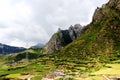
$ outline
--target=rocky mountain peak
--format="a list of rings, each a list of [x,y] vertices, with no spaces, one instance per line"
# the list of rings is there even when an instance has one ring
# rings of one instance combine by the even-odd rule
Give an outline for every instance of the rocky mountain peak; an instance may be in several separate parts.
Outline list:
[[[74,26],[74,30],[78,37],[80,35],[80,33],[79,35],[81,28],[82,30],[82,26],[79,24],[75,24]]]
[[[53,51],[61,49],[61,48],[70,43],[80,35],[80,30],[81,32],[82,26],[79,24],[75,24],[73,27],[72,25],[68,28],[70,29],[65,30],[61,30],[60,27],[57,32],[54,34],[53,35],[49,41],[46,45],[45,47],[46,49],[46,53],[52,53]]]
[[[73,26],[71,25],[68,30],[69,32],[69,34],[72,40],[76,39],[80,34],[81,28],[82,30],[82,26],[80,24],[76,24]]]

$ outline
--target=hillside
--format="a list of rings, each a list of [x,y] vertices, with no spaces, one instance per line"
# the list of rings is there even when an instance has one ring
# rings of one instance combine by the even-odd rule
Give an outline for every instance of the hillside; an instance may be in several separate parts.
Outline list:
[[[10,45],[1,44],[0,42],[0,54],[6,54],[19,52],[26,50],[25,48],[21,47],[9,46]]]
[[[71,30],[71,26],[68,30],[60,30],[52,36],[50,40],[46,45],[45,47],[36,47],[30,48],[30,49],[20,53],[13,55],[15,54],[0,56],[0,67],[1,65],[0,72],[0,79],[5,80],[18,80],[24,77],[26,77],[23,79],[28,79],[28,75],[29,76],[33,75],[32,80],[44,80],[44,78],[55,80],[103,80],[103,79],[102,75],[105,74],[111,76],[119,76],[120,74],[120,23],[120,0],[111,0],[106,4],[104,4],[101,8],[97,8],[94,13],[92,22],[80,30],[80,35],[77,35],[72,32],[76,32],[73,26]],[[46,53],[52,53],[50,54],[44,54],[47,48],[48,52]]]
[[[61,54],[64,55],[65,58],[70,58],[85,59],[90,60],[92,58],[97,58],[101,61],[105,61],[109,60],[111,61],[119,58],[120,56],[120,24],[120,0],[110,0],[108,3],[103,5],[102,8],[97,8],[93,16],[93,20],[90,24],[85,27],[84,28],[81,33],[82,33],[80,37],[79,37],[71,43],[61,50]]]

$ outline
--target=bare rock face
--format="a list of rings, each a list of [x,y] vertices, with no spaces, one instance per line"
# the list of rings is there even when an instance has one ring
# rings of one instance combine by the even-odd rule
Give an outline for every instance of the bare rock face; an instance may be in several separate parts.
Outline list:
[[[120,10],[120,0],[119,0],[117,4],[117,7],[116,8]]]
[[[94,15],[93,16],[93,20],[95,21],[102,20],[100,19],[104,16],[101,9],[99,8],[98,7],[95,11]]]
[[[116,2],[116,0],[109,0],[109,4],[112,5],[114,5],[114,2]]]
[[[71,25],[69,28],[69,34],[72,40],[74,40],[76,37],[74,29],[75,28]]]
[[[118,9],[116,10],[120,10],[120,0],[109,0],[108,4],[103,4],[102,8],[98,8],[97,6],[97,10],[96,8],[95,12],[93,16],[93,21],[98,21],[103,20],[101,19],[105,17],[104,16],[108,14],[109,14],[109,10],[111,10],[106,7],[108,7],[112,9],[113,8]],[[106,14],[106,13],[107,13],[107,14]]]
[[[58,49],[62,48],[62,44],[63,46],[62,41],[62,37],[60,32],[59,31],[53,35],[45,47],[46,49],[46,53],[51,53],[55,50],[60,50]]]
[[[71,25],[68,30],[69,32],[69,34],[72,40],[76,39],[80,34],[80,32],[82,28],[80,24],[76,24],[73,26]]]
[[[80,36],[80,32],[82,28],[83,27],[79,24],[75,24],[74,26],[71,25],[68,30],[62,30],[59,28],[57,33],[54,34],[46,45],[45,48],[46,48],[46,52],[47,54],[50,53],[55,52],[53,51],[58,50],[70,43],[79,36]]]
[[[79,35],[80,37],[80,32],[82,28],[83,27],[79,24],[75,24],[74,26],[74,30],[78,37]]]
[[[109,0],[109,3],[108,3],[110,6],[117,7],[115,8],[120,10],[120,0]]]

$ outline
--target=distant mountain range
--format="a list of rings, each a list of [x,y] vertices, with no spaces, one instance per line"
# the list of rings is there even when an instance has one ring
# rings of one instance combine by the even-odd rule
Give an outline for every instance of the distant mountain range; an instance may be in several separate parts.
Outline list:
[[[26,50],[25,48],[21,47],[10,46],[5,44],[0,43],[0,54],[6,54],[19,52]]]
[[[43,43],[39,43],[33,46],[31,46],[32,48],[35,47],[43,47],[45,45]]]

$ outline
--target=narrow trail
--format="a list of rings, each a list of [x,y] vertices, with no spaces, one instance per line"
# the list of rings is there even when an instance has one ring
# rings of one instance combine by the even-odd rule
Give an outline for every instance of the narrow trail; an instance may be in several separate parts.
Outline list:
[[[22,75],[18,78],[21,79],[22,79],[25,80],[23,79],[31,80],[32,77],[34,77],[34,75]]]
[[[27,80],[31,80],[32,77],[34,77],[34,75],[29,75],[27,78]]]

